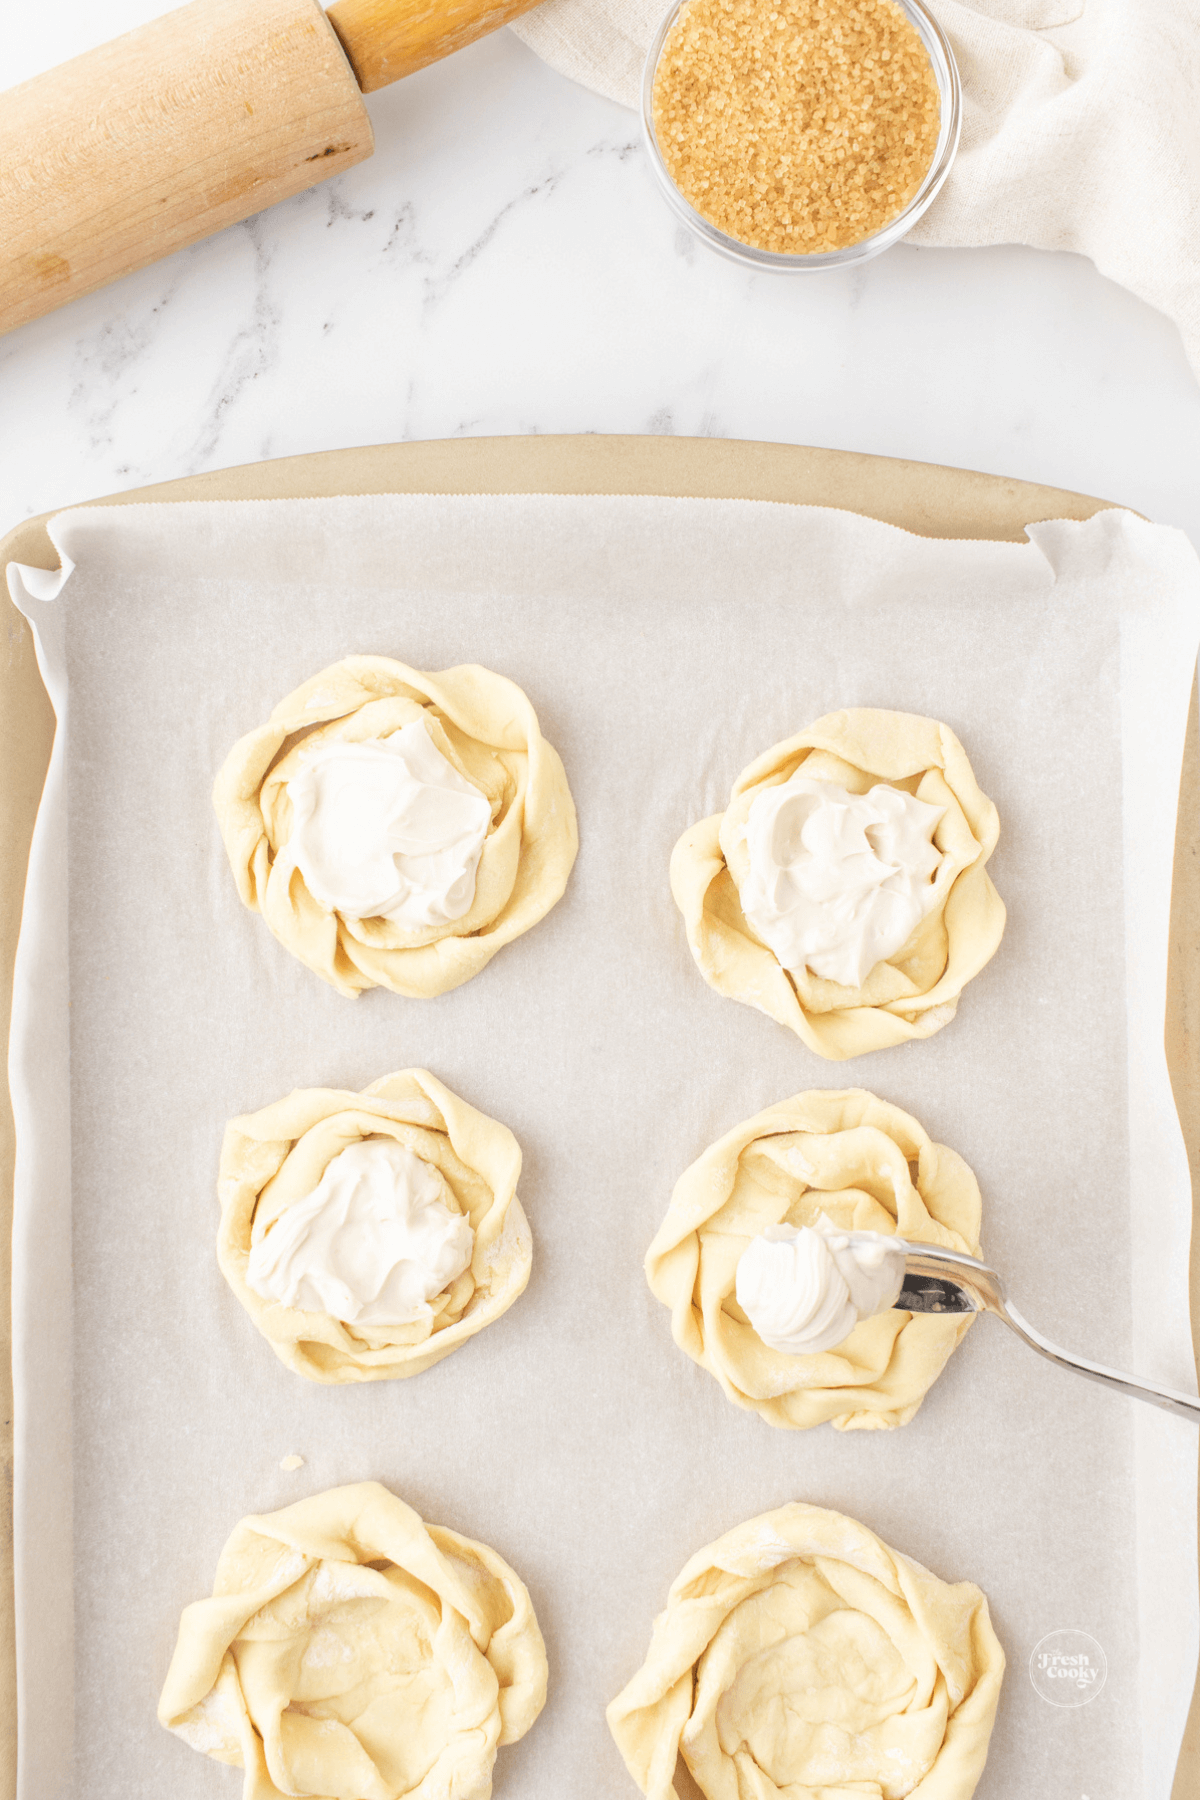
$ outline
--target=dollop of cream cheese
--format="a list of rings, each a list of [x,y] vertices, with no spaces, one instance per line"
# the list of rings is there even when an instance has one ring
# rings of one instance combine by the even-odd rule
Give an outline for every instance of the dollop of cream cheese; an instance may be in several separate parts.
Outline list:
[[[898,1240],[876,1232],[841,1231],[822,1213],[813,1227],[770,1226],[752,1240],[738,1261],[735,1282],[736,1298],[759,1337],[772,1349],[790,1355],[809,1355],[833,1348],[847,1337],[860,1320],[891,1309],[902,1288],[906,1255]]]
[[[383,1328],[419,1323],[431,1317],[430,1302],[471,1264],[475,1236],[467,1219],[444,1205],[442,1186],[433,1168],[404,1146],[389,1138],[370,1138],[355,1142],[330,1160],[316,1189],[286,1208],[252,1247],[247,1272],[248,1285],[262,1297],[300,1310],[327,1313],[344,1322]]]
[[[332,740],[301,756],[299,771],[285,786],[293,814],[292,831],[280,857],[299,870],[311,895],[324,907],[351,920],[384,917],[409,930],[454,922],[466,913],[473,902],[478,864],[491,821],[491,806],[483,792],[458,772],[435,745],[420,718],[384,738],[353,742]]]
[[[750,806],[745,829],[750,868],[739,892],[744,915],[786,970],[810,969],[814,975],[854,988],[862,986],[873,967],[900,948],[935,902],[934,880],[943,858],[931,837],[945,810],[881,782],[862,795],[851,794],[839,784],[799,774],[758,794]]]

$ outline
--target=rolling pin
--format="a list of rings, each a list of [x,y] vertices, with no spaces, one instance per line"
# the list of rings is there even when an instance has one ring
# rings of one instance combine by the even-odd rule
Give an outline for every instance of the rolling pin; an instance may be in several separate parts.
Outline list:
[[[190,0],[189,5],[0,95],[0,334],[339,173],[371,155],[375,139],[362,96],[436,61],[526,11],[535,0],[338,0],[326,14],[315,0]]]

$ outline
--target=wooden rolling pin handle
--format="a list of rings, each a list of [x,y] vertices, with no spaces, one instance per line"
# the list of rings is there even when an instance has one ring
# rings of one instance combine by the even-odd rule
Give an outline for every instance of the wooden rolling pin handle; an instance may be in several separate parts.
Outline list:
[[[340,0],[327,17],[315,0],[191,0],[190,4],[0,96],[0,334],[320,182],[371,155],[374,134],[361,96],[449,54],[530,8],[531,0]]]
[[[336,37],[316,0],[195,0],[178,10],[0,96],[0,331],[6,331],[313,185],[370,155],[374,137],[362,97]]]
[[[530,10],[539,0],[336,0],[326,16],[340,40],[362,91],[372,92],[447,56]]]

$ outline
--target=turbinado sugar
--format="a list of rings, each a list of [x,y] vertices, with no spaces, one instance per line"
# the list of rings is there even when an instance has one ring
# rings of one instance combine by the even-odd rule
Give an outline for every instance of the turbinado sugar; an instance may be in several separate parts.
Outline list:
[[[917,192],[934,159],[940,124],[939,90],[930,58],[915,27],[895,0],[688,0],[667,35],[652,86],[654,130],[667,171],[692,207],[725,235],[760,249],[798,255],[826,252],[860,243],[899,215]]]

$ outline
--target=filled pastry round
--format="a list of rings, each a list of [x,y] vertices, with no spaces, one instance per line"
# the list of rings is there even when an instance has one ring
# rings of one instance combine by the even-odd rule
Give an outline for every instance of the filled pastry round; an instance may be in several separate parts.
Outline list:
[[[277,705],[269,721],[234,745],[214,784],[214,805],[240,896],[291,953],[349,998],[378,984],[410,997],[430,997],[451,990],[482,970],[499,949],[538,922],[562,896],[578,847],[575,811],[562,762],[542,736],[531,702],[513,682],[480,666],[466,665],[431,675],[380,656],[351,656],[315,676]]]
[[[805,1428],[829,1421],[841,1430],[893,1427],[908,1423],[972,1321],[974,1314],[915,1314],[891,1308],[860,1319],[841,1342],[812,1354],[789,1354],[765,1342],[738,1298],[738,1268],[753,1246],[785,1227],[816,1227],[822,1217],[840,1232],[865,1232],[925,1242],[978,1258],[982,1198],[975,1177],[960,1155],[934,1142],[912,1116],[862,1090],[801,1092],[740,1124],[705,1151],[677,1181],[668,1211],[644,1261],[652,1293],[670,1309],[674,1341],[720,1382],[728,1398],[780,1428]]]
[[[946,1584],[847,1516],[795,1502],[736,1527],[690,1560],[672,1585],[642,1667],[607,1710],[610,1729],[637,1785],[649,1800],[675,1800],[674,1776],[679,1753],[706,1800],[762,1800],[880,1796],[887,1800],[970,1800],[985,1764],[1005,1663],[982,1592],[970,1582]]]
[[[487,1800],[497,1747],[515,1742],[527,1732],[544,1706],[547,1678],[546,1653],[527,1590],[513,1570],[489,1547],[423,1521],[412,1509],[379,1483],[369,1482],[328,1490],[268,1515],[246,1517],[235,1529],[219,1558],[212,1597],[186,1606],[158,1710],[159,1721],[195,1748],[245,1771],[244,1800],[315,1796],[351,1800],[399,1800],[409,1795],[447,1800]]]
[[[719,992],[756,1007],[796,1032],[810,1048],[833,1061],[932,1034],[952,1019],[964,984],[990,960],[1002,937],[1006,911],[984,867],[1000,834],[996,808],[980,791],[963,747],[948,726],[920,716],[869,708],[835,712],[756,758],[736,780],[727,811],[690,826],[672,851],[671,883],[695,960],[706,980]]]
[[[507,1310],[528,1283],[532,1254],[530,1229],[516,1193],[522,1153],[508,1128],[471,1107],[427,1071],[414,1069],[383,1077],[362,1092],[304,1089],[227,1125],[220,1161],[218,1263],[232,1289],[283,1363],[313,1381],[332,1384],[411,1376],[439,1361]]]

